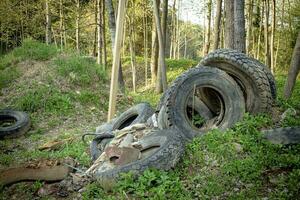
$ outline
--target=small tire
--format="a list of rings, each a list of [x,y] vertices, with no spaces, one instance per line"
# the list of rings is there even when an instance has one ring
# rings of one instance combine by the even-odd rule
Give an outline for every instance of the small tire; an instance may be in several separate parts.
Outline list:
[[[163,129],[175,126],[179,128],[184,135],[184,139],[191,139],[195,137],[204,134],[207,130],[196,129],[191,123],[186,114],[187,103],[188,97],[192,94],[194,86],[198,86],[202,88],[212,88],[219,93],[221,99],[222,98],[223,104],[221,113],[218,119],[219,121],[209,127],[209,129],[215,127],[224,130],[232,126],[243,117],[245,110],[245,104],[243,94],[239,87],[232,77],[231,77],[225,72],[217,68],[202,66],[201,67],[193,68],[184,73],[175,80],[165,96],[162,108],[159,113],[158,119],[159,128]]]
[[[7,137],[17,137],[27,132],[30,128],[31,122],[30,124],[30,119],[27,113],[19,111],[9,110],[1,110],[0,113],[0,120],[1,124],[0,129],[0,138]],[[14,123],[12,125],[2,126],[6,121],[13,121]]]
[[[102,171],[96,170],[93,175],[98,182],[103,186],[112,185],[116,182],[122,172],[123,173],[131,172],[135,175],[141,174],[144,171],[149,168],[154,168],[162,170],[168,170],[174,167],[179,160],[182,155],[184,151],[184,145],[181,140],[179,136],[181,135],[178,129],[168,129],[162,130],[156,129],[152,129],[150,134],[146,136],[145,135],[144,139],[151,137],[156,137],[160,144],[158,148],[146,157],[136,161],[127,164],[122,166],[118,166],[112,169],[106,171]]]
[[[264,71],[264,69],[251,59],[244,54],[237,51],[225,49],[219,49],[210,53],[201,61],[199,65],[203,65],[212,67],[216,67],[226,72],[235,79],[243,91],[246,102],[246,111],[252,114],[257,114],[265,112],[269,112],[273,101],[271,93],[271,89],[268,78]]]
[[[149,118],[153,115],[154,111],[150,104],[148,103],[140,103],[130,108],[124,112],[119,116],[113,119],[109,122],[102,125],[96,128],[96,133],[107,132],[111,132],[115,130],[120,130],[128,126],[139,123],[146,123]]]

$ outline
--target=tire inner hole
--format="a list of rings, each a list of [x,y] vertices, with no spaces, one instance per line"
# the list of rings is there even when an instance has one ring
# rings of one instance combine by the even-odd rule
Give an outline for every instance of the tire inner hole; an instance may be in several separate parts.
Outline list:
[[[13,117],[7,116],[0,116],[0,127],[7,127],[11,126],[16,123],[17,120]]]
[[[189,96],[187,100],[186,109],[186,116],[189,122],[194,129],[203,131],[216,127],[220,124],[223,119],[225,111],[224,102],[221,94],[216,90],[209,87],[205,87],[195,87],[191,94]]]
[[[131,125],[134,120],[138,117],[138,114],[134,114],[136,115],[133,115],[126,119],[125,121],[121,123],[120,127],[117,129],[120,130]]]

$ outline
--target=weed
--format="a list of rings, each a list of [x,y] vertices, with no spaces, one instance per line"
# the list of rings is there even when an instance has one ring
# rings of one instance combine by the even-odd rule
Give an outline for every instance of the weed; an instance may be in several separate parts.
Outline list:
[[[19,77],[20,73],[17,71],[16,67],[10,66],[12,67],[8,67],[2,70],[0,70],[0,91],[3,88],[7,87],[10,83],[18,77]]]

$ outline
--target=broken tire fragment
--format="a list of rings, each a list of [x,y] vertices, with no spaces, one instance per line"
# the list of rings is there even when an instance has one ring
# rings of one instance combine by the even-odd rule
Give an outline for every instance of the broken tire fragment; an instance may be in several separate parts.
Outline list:
[[[184,73],[175,80],[165,96],[162,109],[160,110],[158,118],[159,122],[159,128],[163,129],[176,126],[182,131],[184,139],[192,139],[193,137],[201,135],[213,128],[218,128],[222,130],[226,129],[232,126],[243,117],[245,110],[245,106],[243,94],[236,82],[225,72],[217,68],[202,66],[201,67],[193,68]],[[217,93],[218,95],[220,107],[219,113],[211,119],[206,122],[204,127],[199,127],[195,126],[191,117],[188,112],[188,103],[190,96],[198,90],[198,89],[207,88]]]
[[[30,128],[30,120],[28,114],[24,112],[11,110],[6,109],[8,110],[1,110],[0,113],[0,137],[16,137],[21,135],[27,132]]]
[[[96,133],[106,132],[110,132],[116,130],[120,130],[131,125],[139,123],[145,123],[149,117],[151,117],[154,112],[154,111],[150,104],[148,103],[140,103],[130,108],[124,112],[119,116],[113,119],[109,122],[102,125],[96,128]]]
[[[100,167],[94,169],[91,173],[100,184],[104,187],[113,186],[119,177],[121,173],[131,172],[136,175],[140,174],[144,171],[149,168],[154,168],[164,170],[168,170],[175,166],[178,161],[184,150],[183,144],[178,136],[181,135],[178,129],[168,129],[164,130],[152,129],[149,134],[140,139],[140,144],[135,144],[140,146],[145,149],[138,149],[141,153],[140,158],[135,161],[126,164],[116,165],[113,169],[104,170]],[[155,141],[154,146],[148,144],[149,140],[151,142]],[[125,163],[129,161],[125,161],[119,160],[120,163]],[[116,159],[111,162],[119,159],[116,155]],[[113,155],[113,153],[111,152],[109,154]],[[107,150],[112,151],[112,149]],[[123,147],[119,149],[121,150]]]

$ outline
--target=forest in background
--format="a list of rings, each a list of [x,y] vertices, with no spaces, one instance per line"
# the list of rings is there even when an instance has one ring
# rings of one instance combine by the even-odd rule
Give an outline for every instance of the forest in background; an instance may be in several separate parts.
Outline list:
[[[0,49],[1,55],[20,45],[24,39],[29,37],[41,41],[54,44],[62,50],[75,49],[82,54],[98,57],[98,63],[105,65],[112,58],[111,43],[111,29],[114,25],[111,21],[116,12],[116,2],[111,0],[1,0],[0,5]],[[213,49],[226,47],[225,43],[228,39],[226,33],[230,31],[226,25],[224,1],[220,0],[187,1],[177,0],[163,0],[158,2],[161,6],[162,22],[166,24],[166,44],[165,53],[166,57],[175,59],[184,58],[199,59]],[[294,0],[246,0],[244,5],[246,53],[268,64],[277,71],[286,71],[290,60],[300,26],[300,0]],[[136,56],[144,57],[153,61],[157,55],[158,49],[152,5],[153,1],[129,0],[127,4],[125,27],[125,33],[123,39],[122,57],[131,56],[134,62]],[[185,16],[193,9],[202,19],[203,24],[192,24]],[[181,9],[184,2],[186,9]]]

